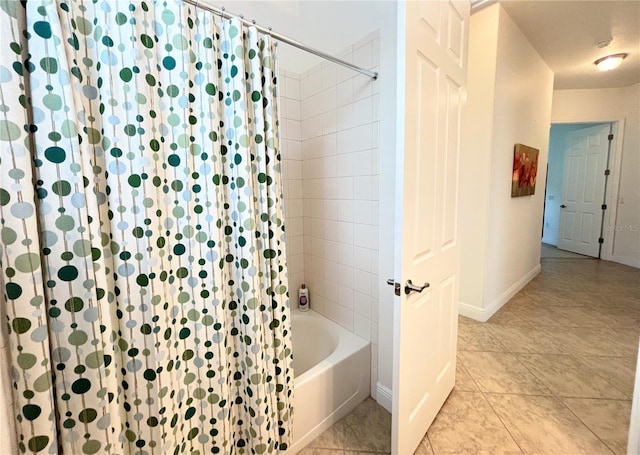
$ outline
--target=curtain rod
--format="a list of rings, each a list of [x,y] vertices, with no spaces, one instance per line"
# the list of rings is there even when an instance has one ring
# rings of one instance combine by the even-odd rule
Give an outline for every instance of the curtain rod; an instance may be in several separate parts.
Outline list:
[[[227,12],[224,7],[220,8],[211,5],[207,2],[196,0],[183,0],[184,3],[191,4],[197,8],[201,8],[228,19],[237,19],[246,25],[255,27],[259,31],[269,35],[278,41],[282,42],[330,61],[343,66],[370,77],[375,80],[378,76],[378,72],[374,72],[350,63],[318,50],[310,47],[284,35],[275,32],[268,28],[256,24],[255,21],[250,21],[241,16]]]

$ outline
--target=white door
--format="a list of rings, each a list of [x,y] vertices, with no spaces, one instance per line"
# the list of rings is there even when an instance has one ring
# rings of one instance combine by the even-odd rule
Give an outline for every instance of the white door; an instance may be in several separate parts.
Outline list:
[[[400,284],[400,295],[394,303],[394,352],[392,450],[394,454],[412,454],[454,386],[455,371],[460,259],[458,229],[458,180],[461,108],[465,98],[469,1],[410,1],[399,5],[399,29],[405,32],[405,53],[399,52],[400,80],[404,80],[405,92],[400,97],[400,113],[404,113],[396,169],[396,198],[395,281]],[[423,291],[404,294],[408,279],[418,286],[430,283]]]
[[[602,206],[604,202],[605,178],[609,148],[609,141],[608,137],[611,131],[611,124],[600,124],[567,133],[563,174],[563,192],[559,222],[558,248],[564,250],[595,257],[599,256],[599,240],[601,232],[602,214]]]

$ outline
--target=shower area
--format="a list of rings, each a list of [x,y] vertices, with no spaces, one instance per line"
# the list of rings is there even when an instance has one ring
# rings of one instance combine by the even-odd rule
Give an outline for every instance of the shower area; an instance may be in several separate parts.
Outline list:
[[[379,85],[377,81],[331,62],[321,62],[301,74],[285,70],[280,71],[280,92],[285,221],[287,231],[287,260],[294,318],[293,328],[296,381],[295,402],[294,439],[301,437],[301,447],[319,435],[369,395],[376,396],[378,349],[378,275],[379,111]],[[362,68],[379,71],[380,32],[375,31],[350,44],[337,53],[337,57]],[[335,324],[319,321],[320,332],[300,327],[300,333],[296,332],[297,291],[304,282],[310,292],[310,309]],[[312,368],[299,375],[298,364],[309,362]],[[331,354],[342,350],[352,353],[333,358]],[[327,350],[315,347],[327,343]],[[314,403],[313,409],[303,403]],[[339,341],[331,345],[333,337]]]
[[[278,56],[273,39],[236,19],[222,18],[190,2],[142,3],[117,11],[122,2],[30,2],[26,16],[18,3],[2,3],[2,29],[12,30],[11,57],[1,62],[3,116],[0,122],[3,289],[0,405],[17,410],[0,423],[0,451],[31,453],[206,453],[209,445],[227,453],[249,446],[258,453],[296,452],[371,395],[378,396],[380,246],[380,85],[377,79],[320,58],[299,73]],[[380,70],[380,31],[373,29],[333,53],[339,59],[374,74]],[[309,290],[311,313],[297,311],[297,291],[304,283]],[[34,95],[34,103],[11,104],[10,93]],[[20,39],[20,26],[31,32]]]

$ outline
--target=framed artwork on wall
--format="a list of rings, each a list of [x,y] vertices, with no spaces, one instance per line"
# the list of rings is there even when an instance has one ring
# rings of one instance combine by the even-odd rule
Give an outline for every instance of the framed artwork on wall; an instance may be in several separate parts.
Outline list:
[[[527,196],[535,194],[539,150],[522,144],[515,144],[514,149],[514,154],[511,197]]]

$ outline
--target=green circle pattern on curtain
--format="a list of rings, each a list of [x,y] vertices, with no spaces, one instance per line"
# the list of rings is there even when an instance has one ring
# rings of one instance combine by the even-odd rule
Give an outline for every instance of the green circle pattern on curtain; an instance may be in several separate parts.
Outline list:
[[[2,301],[9,328],[12,379],[20,451],[28,453],[97,454],[249,454],[276,453],[290,446],[293,379],[277,110],[275,43],[237,21],[222,19],[180,1],[37,0],[26,2],[0,1],[0,252]]]

